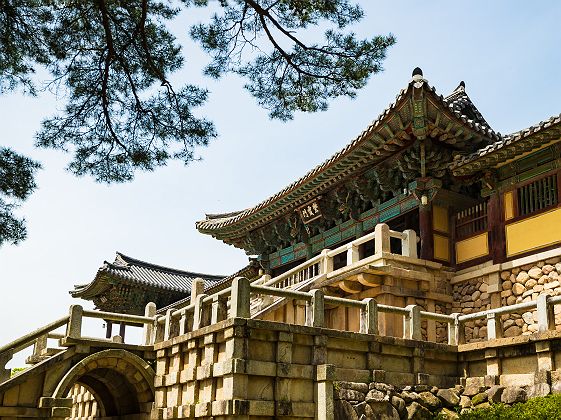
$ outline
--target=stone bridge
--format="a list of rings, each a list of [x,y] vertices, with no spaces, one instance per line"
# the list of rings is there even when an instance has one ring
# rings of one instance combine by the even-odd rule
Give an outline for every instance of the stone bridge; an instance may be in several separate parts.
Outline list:
[[[152,344],[142,345],[123,344],[119,336],[112,340],[95,339],[81,336],[81,325],[84,315],[124,322],[153,322],[153,318],[85,311],[79,306],[71,306],[69,315],[15,341],[0,349],[2,368],[14,353],[33,344],[35,352],[27,361],[35,365],[10,378],[9,370],[3,368],[4,379],[0,378],[0,419],[33,418],[92,418],[141,420],[150,418],[154,397],[154,368],[155,354]],[[59,339],[60,348],[46,348],[48,338]],[[52,333],[57,329],[66,326],[65,334]],[[147,310],[154,312],[153,304]]]
[[[369,297],[362,299],[327,295],[322,285],[336,283],[341,291],[350,286],[345,281],[376,284],[382,276],[386,280],[398,277],[421,287],[434,281],[433,266],[417,258],[412,233],[391,232],[383,225],[373,233],[334,250],[326,250],[316,257],[275,278],[264,276],[252,282],[242,277],[235,278],[231,286],[212,295],[196,292],[187,306],[170,309],[158,315],[154,304],[147,304],[145,316],[137,316],[85,310],[79,305],[72,305],[68,315],[0,348],[0,420],[21,418],[122,419],[144,419],[165,420],[175,418],[232,419],[312,418],[334,420],[334,391],[339,381],[351,383],[383,382],[398,385],[451,387],[455,384],[525,386],[543,393],[561,390],[561,331],[555,331],[554,307],[561,304],[561,296],[540,295],[534,300],[467,314],[426,312],[420,305],[393,306]],[[126,344],[118,335],[111,340],[83,337],[82,321],[85,316],[143,327],[142,345]],[[528,335],[503,338],[502,319],[507,315],[528,312],[536,316],[536,332]],[[34,366],[12,377],[5,366],[14,354],[32,345],[35,349],[28,359]],[[467,343],[463,332],[474,319],[486,325],[487,340]],[[328,317],[330,308],[342,308],[356,320],[351,330],[341,327]],[[374,240],[376,253],[362,257],[356,248],[367,240]],[[402,240],[402,253],[398,255],[389,252],[390,236]],[[347,255],[347,266],[335,267],[332,260],[341,252]],[[58,339],[58,348],[48,348],[48,340]]]

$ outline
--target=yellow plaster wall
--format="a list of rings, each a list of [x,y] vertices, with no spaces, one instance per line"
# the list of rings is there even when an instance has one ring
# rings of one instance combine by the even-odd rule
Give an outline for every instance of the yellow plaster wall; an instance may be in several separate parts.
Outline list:
[[[506,235],[507,256],[511,256],[534,250],[543,247],[561,242],[561,209],[556,209],[510,224],[505,227]]]
[[[449,232],[448,209],[444,207],[437,206],[433,206],[433,229],[440,232],[447,233]]]
[[[433,234],[434,246],[434,258],[444,261],[450,261],[449,244],[449,239],[443,235]]]
[[[505,220],[509,220],[513,218],[514,214],[513,191],[509,191],[504,194],[504,212]]]
[[[488,238],[488,234],[489,233],[485,232],[481,234],[464,240],[456,242],[456,262],[461,263],[481,257],[489,254]]]

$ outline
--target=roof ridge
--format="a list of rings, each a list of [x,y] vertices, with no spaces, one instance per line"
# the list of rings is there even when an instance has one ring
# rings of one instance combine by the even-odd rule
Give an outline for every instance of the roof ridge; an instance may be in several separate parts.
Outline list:
[[[221,280],[227,276],[220,275],[215,275],[184,270],[177,269],[151,263],[131,257],[127,256],[120,252],[116,251],[117,256],[119,257],[128,264],[140,266],[153,269],[159,271],[177,274],[181,275],[185,275],[189,277],[195,277],[197,276],[202,278],[211,279]],[[117,266],[117,268],[124,268],[121,266]]]
[[[412,79],[405,88],[401,89],[394,100],[358,135],[337,152],[276,193],[263,200],[254,206],[238,212],[232,212],[234,216],[229,217],[225,214],[220,218],[213,219],[208,217],[195,223],[196,228],[203,233],[209,233],[214,230],[220,229],[237,223],[258,213],[263,209],[280,200],[285,196],[292,193],[327,167],[335,166],[347,155],[351,153],[370,137],[385,119],[401,102],[412,88],[422,88],[435,97],[444,108],[474,131],[478,132],[492,142],[499,137],[483,118],[478,122],[477,117],[481,115],[467,94],[461,95],[470,103],[477,119],[465,114],[459,108],[463,108],[459,104],[455,107],[453,102],[436,93],[436,89],[420,74]],[[465,83],[457,88],[459,94],[465,87]]]

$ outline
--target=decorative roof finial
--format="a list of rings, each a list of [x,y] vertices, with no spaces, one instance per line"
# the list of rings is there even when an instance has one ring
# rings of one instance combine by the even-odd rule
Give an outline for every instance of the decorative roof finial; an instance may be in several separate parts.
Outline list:
[[[463,87],[465,89],[466,86],[464,81],[463,80],[461,81],[459,86]]]
[[[412,77],[413,82],[418,83],[423,81],[423,74],[422,70],[418,67],[417,67],[413,70]]]

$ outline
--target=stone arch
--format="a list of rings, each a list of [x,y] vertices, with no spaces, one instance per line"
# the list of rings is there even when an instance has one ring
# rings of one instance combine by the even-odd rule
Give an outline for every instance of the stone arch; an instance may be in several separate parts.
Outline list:
[[[66,398],[75,384],[79,384],[88,389],[95,398],[99,407],[99,412],[103,414],[104,418],[118,417],[126,415],[137,414],[149,416],[154,398],[154,380],[155,372],[149,364],[138,356],[125,350],[119,349],[110,349],[98,352],[88,356],[79,362],[68,371],[61,380],[54,391],[53,398]]]

